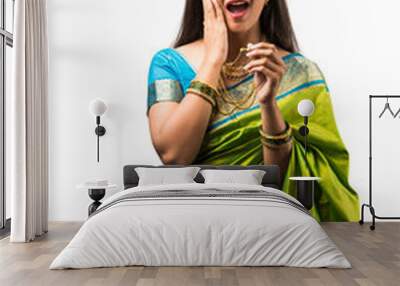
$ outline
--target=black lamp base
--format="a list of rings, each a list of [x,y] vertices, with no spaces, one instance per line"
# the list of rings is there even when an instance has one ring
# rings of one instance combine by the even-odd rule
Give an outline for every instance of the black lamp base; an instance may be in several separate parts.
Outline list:
[[[106,189],[89,189],[88,192],[90,198],[95,201],[88,207],[88,213],[89,217],[93,212],[95,212],[97,209],[101,204],[100,200],[105,196]]]
[[[299,132],[302,136],[307,136],[309,133],[309,128],[305,125],[304,125],[300,127]]]
[[[106,132],[106,129],[102,126],[100,125],[96,127],[95,130],[95,134],[98,136],[104,136]]]

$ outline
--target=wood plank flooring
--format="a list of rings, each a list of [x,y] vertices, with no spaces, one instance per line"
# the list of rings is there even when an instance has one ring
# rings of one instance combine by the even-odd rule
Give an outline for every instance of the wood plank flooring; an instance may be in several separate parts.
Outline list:
[[[28,244],[10,244],[7,238],[0,241],[0,286],[36,285],[45,286],[105,285],[168,286],[190,285],[197,286],[211,286],[222,285],[231,286],[298,285],[344,285],[349,286],[356,285],[367,286],[372,285],[383,286],[400,285],[400,223],[394,222],[379,222],[375,233],[369,230],[368,225],[360,226],[355,223],[323,223],[324,228],[354,266],[351,270],[328,269],[305,269],[278,267],[139,267],[109,268],[82,270],[62,270],[52,271],[48,270],[48,266],[55,257],[66,245],[80,227],[82,223],[51,223],[49,233],[35,242]]]

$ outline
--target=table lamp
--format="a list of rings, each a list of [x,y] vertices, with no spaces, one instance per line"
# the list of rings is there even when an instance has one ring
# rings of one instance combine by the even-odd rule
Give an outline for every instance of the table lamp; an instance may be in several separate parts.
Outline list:
[[[307,150],[307,137],[309,133],[308,122],[309,117],[313,114],[315,109],[314,105],[312,101],[308,99],[304,99],[303,101],[302,99],[298,105],[298,112],[303,118],[304,116],[304,124],[299,130],[300,134],[304,137],[304,152],[306,156]]]
[[[100,136],[104,136],[106,132],[106,129],[102,126],[100,125],[101,121],[101,116],[105,113],[107,109],[107,105],[100,99],[96,99],[92,101],[91,101],[89,105],[89,109],[92,114],[96,117],[96,123],[97,127],[95,129],[95,133],[97,136],[97,162],[99,162],[99,138]]]

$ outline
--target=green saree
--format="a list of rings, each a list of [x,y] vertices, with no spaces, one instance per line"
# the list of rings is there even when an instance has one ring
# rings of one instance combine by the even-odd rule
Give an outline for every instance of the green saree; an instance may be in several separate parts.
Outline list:
[[[283,181],[283,190],[293,196],[295,192],[295,184],[287,179],[292,176],[312,176],[321,177],[316,193],[315,207],[310,211],[316,219],[323,221],[357,221],[359,216],[359,203],[357,194],[348,183],[349,161],[349,155],[341,138],[336,125],[329,91],[324,78],[317,65],[296,53],[283,57],[288,67],[288,71],[283,79],[276,99],[283,116],[293,129],[294,136],[292,152],[289,161],[289,165]],[[240,165],[245,166],[263,164],[263,148],[260,141],[259,128],[261,124],[260,107],[254,98],[250,98],[245,104],[248,108],[238,109],[219,99],[218,103],[223,109],[231,111],[228,116],[216,111],[212,117],[200,151],[194,163],[199,164],[228,165]],[[149,86],[148,109],[154,104],[169,99],[178,102],[182,99],[190,82],[195,76],[194,70],[176,50],[166,49],[157,54],[153,60],[149,76]],[[297,105],[303,99],[309,99],[314,102],[316,109],[309,121],[310,132],[308,142],[307,158],[305,158],[302,137],[298,132],[303,123],[303,118],[297,113]],[[231,94],[239,99],[243,97],[252,87],[253,80],[250,76],[241,82],[228,88]],[[175,83],[181,89],[171,93],[171,83]],[[162,66],[163,76],[156,77]],[[166,96],[166,90],[171,94]]]

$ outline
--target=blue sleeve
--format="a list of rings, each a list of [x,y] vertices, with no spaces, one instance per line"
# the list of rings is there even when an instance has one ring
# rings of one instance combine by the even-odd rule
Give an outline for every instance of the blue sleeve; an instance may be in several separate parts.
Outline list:
[[[149,71],[148,78],[148,88],[147,109],[148,112],[154,104],[161,102],[180,102],[184,96],[180,82],[179,83],[177,72],[170,55],[168,54],[168,50],[164,49],[156,53],[152,59]]]
[[[168,52],[168,49],[164,49],[159,51],[153,56],[153,57],[150,65],[148,77],[148,85],[152,84],[153,83],[157,80],[171,79],[172,80],[178,80],[175,69],[172,63],[171,57]]]

